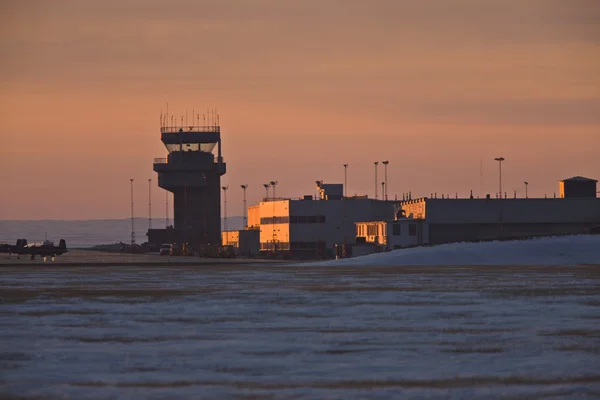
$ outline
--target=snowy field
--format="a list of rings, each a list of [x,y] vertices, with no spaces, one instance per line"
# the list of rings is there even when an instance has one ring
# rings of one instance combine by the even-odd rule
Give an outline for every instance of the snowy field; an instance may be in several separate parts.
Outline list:
[[[425,265],[530,265],[585,265],[593,264],[600,265],[600,235],[574,235],[511,241],[503,241],[468,243],[456,243],[432,246],[402,249],[353,258],[324,262],[317,264],[324,266],[376,266]]]
[[[591,399],[600,396],[600,270],[594,266],[490,266],[330,268],[316,267],[203,266],[142,267],[75,267],[14,265],[1,268],[0,284],[0,398],[27,399],[264,399],[443,398],[528,399],[532,398]]]

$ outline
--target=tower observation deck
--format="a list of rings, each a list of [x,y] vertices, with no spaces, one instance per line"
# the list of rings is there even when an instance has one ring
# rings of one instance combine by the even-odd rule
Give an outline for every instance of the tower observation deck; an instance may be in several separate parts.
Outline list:
[[[167,235],[158,234],[157,230],[150,230],[148,234],[150,243],[165,240],[161,236],[179,243],[188,242],[192,247],[204,244],[219,244],[221,240],[220,191],[220,177],[226,173],[226,164],[223,162],[219,124],[208,126],[161,126],[161,140],[168,151],[167,158],[155,158],[153,166],[154,171],[158,173],[158,186],[173,193],[174,226],[172,232]],[[216,157],[213,152],[216,146]]]

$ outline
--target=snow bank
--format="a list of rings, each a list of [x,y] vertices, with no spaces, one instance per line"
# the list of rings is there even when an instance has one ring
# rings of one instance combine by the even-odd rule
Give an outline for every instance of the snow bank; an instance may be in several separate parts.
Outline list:
[[[600,235],[576,235],[572,236],[549,237],[521,240],[468,243],[468,242],[446,244],[442,245],[393,250],[393,251],[352,258],[309,264],[323,266],[387,266],[412,265],[559,265],[600,264]]]

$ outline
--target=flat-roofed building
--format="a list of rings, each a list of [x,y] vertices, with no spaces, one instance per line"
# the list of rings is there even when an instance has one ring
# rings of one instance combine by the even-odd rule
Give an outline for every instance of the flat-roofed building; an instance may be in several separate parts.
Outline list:
[[[365,196],[343,198],[343,185],[328,185],[320,184],[319,199],[315,200],[312,196],[305,196],[299,199],[265,199],[257,205],[248,208],[249,226],[255,226],[258,219],[260,228],[260,252],[268,252],[285,253],[298,258],[312,258],[331,257],[336,244],[353,243],[355,239],[355,222],[363,220],[375,220],[391,218],[394,212],[394,201],[386,201],[369,199]]]
[[[260,246],[259,243],[259,235],[260,233],[258,229],[248,229],[244,230],[240,230],[222,231],[222,246],[232,246],[236,254],[240,256],[253,256],[258,254]]]
[[[579,176],[573,177],[559,181],[559,193],[561,198],[597,198],[597,180],[592,179]]]
[[[600,231],[600,198],[537,198],[503,199],[439,199],[421,198],[413,200],[400,201],[393,220],[361,221],[356,224],[357,242],[373,243],[387,249],[465,241],[493,240],[564,234],[576,234]]]

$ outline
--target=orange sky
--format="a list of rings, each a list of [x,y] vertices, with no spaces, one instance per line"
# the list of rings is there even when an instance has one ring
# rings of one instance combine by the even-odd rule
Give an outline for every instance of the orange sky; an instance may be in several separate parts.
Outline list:
[[[434,0],[418,1],[383,0],[257,1],[233,0],[197,1],[10,1],[0,3],[0,183],[0,219],[69,219],[120,218],[129,216],[129,177],[136,178],[135,197],[139,216],[147,216],[147,178],[155,179],[151,161],[167,152],[159,139],[159,115],[167,100],[174,113],[218,107],[228,170],[222,181],[230,186],[228,215],[242,215],[240,184],[247,183],[249,204],[263,196],[262,182],[279,180],[277,195],[294,197],[314,193],[314,181],[342,182],[344,162],[350,164],[348,192],[374,194],[374,161],[389,159],[388,186],[390,194],[412,191],[414,197],[438,193],[495,193],[497,189],[497,156],[505,156],[503,189],[523,195],[525,179],[532,195],[554,194],[558,180],[578,174],[600,179],[600,2],[593,0]],[[164,216],[164,191],[154,188],[154,217]],[[484,186],[481,192],[479,160],[483,160]]]

